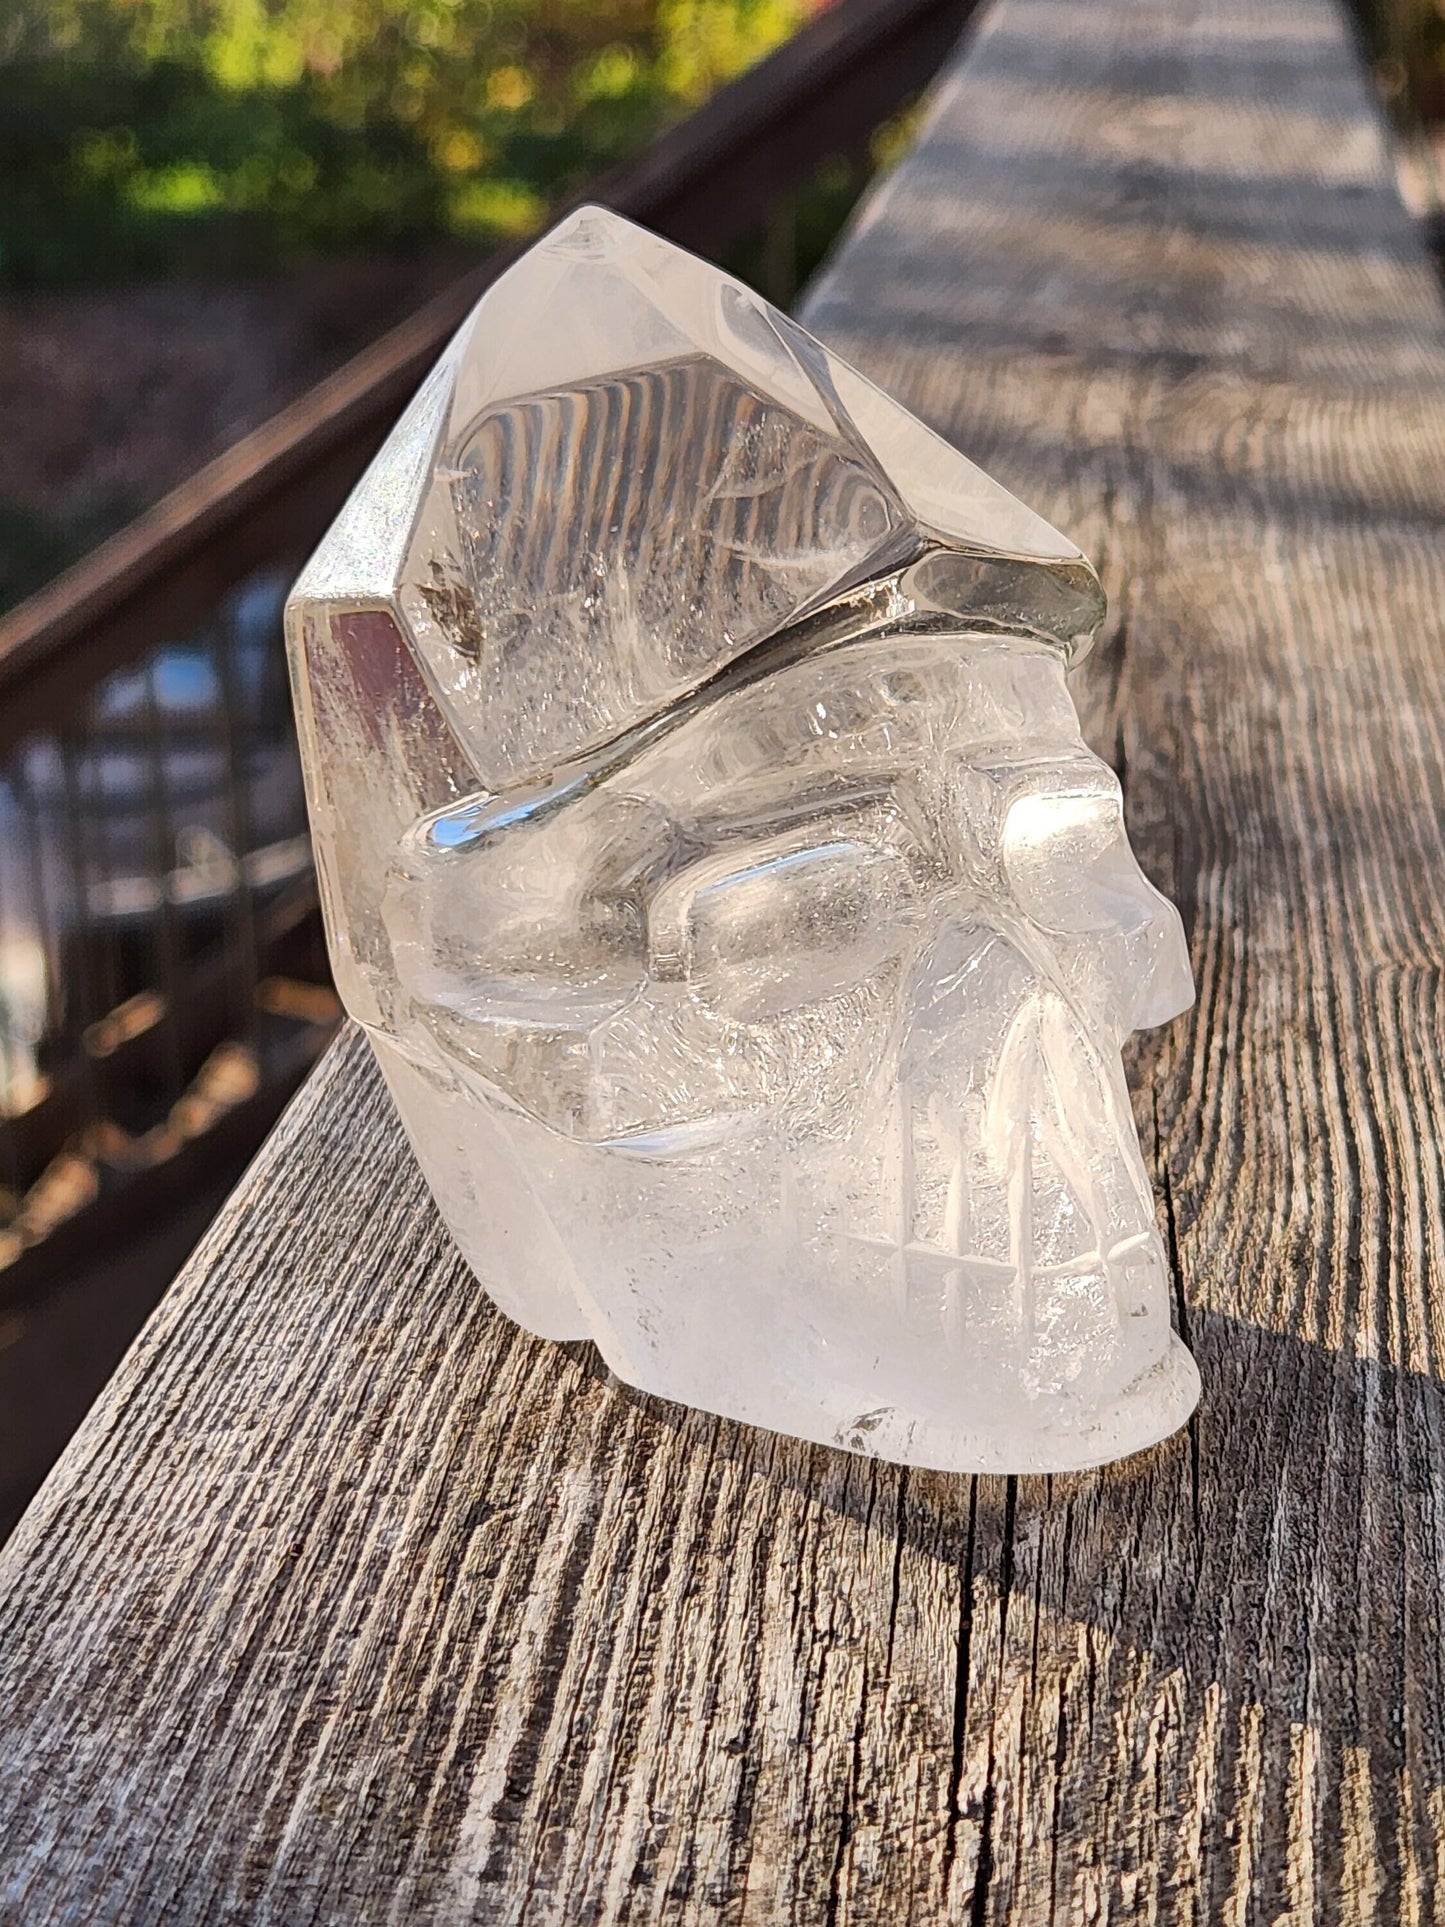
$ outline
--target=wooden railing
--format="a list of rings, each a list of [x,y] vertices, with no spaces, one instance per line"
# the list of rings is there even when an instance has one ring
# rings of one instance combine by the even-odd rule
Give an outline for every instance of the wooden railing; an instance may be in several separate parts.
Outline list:
[[[494,1310],[440,1227],[362,1036],[342,1033],[0,1555],[0,1917],[36,1927],[79,1921],[665,1927],[1288,1923],[1324,1927],[1445,1920],[1445,813],[1445,314],[1417,233],[1397,201],[1375,106],[1332,0],[996,0],[937,95],[917,147],[871,198],[803,311],[809,325],[1099,559],[1116,614],[1075,688],[1089,735],[1118,762],[1139,859],[1184,911],[1198,1005],[1130,1055],[1133,1102],[1203,1401],[1189,1430],[1119,1466],[1056,1478],[954,1478],[806,1445],[621,1389],[590,1347],[532,1340]]]
[[[167,1208],[215,1163],[257,1141],[335,1023],[318,923],[278,625],[283,592],[432,360],[512,251],[496,254],[0,622],[0,1301],[43,1285],[67,1259]],[[932,74],[971,11],[971,0],[846,0],[588,192],[698,251],[717,255],[758,232],[783,232],[794,196],[826,159],[860,155],[872,131]]]

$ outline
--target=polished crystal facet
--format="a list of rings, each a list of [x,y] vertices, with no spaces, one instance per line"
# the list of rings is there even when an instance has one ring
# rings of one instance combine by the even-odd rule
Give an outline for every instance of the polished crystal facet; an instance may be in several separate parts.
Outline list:
[[[536,1334],[594,1340],[617,1375],[651,1392],[810,1439],[934,1468],[1023,1471],[1090,1465],[1160,1439],[1193,1409],[1198,1376],[1170,1327],[1168,1273],[1118,1056],[1123,1038],[1188,1006],[1193,988],[1178,915],[1140,873],[1125,838],[1117,780],[1084,746],[1064,678],[1103,614],[1095,572],[1067,541],[791,321],[727,276],[602,210],[567,218],[491,287],[372,466],[293,592],[288,619],[311,809],[335,972],[348,1009],[366,1026],[424,1171],[456,1240],[498,1306]]]

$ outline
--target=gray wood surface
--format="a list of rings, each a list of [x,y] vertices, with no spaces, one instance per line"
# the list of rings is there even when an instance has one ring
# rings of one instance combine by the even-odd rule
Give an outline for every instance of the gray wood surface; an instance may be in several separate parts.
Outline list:
[[[1201,992],[1198,1010],[1135,1055],[1132,1074],[1205,1401],[1188,1435],[1092,1476],[1004,1482],[907,1473],[661,1406],[611,1386],[589,1352],[530,1341],[489,1310],[446,1245],[358,1038],[346,1036],[313,1080],[67,1454],[0,1561],[0,1882],[6,1922],[961,1922],[1428,1922],[1445,1917],[1445,1301],[1442,1279],[1445,878],[1445,328],[1343,26],[1328,0],[1001,0],[940,90],[917,151],[881,189],[809,307],[813,324],[1102,559],[1116,626],[1079,690],[1095,736],[1118,760],[1143,861],[1185,910]]]

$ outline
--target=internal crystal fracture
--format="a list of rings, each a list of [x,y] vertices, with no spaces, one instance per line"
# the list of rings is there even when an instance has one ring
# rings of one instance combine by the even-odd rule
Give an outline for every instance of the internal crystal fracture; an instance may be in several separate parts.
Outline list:
[[[383,449],[293,591],[287,619],[318,866],[338,990],[367,1032],[444,1219],[487,1292],[519,1324],[550,1339],[593,1339],[616,1374],[647,1391],[805,1438],[939,1469],[1027,1472],[1095,1464],[1159,1440],[1193,1410],[1198,1374],[1169,1324],[1169,1275],[1118,1054],[1127,1035],[1186,1009],[1194,993],[1179,916],[1140,872],[1126,839],[1117,779],[1085,746],[1064,678],[1104,614],[1097,576],[1076,548],[797,325],[728,276],[595,207],[566,219],[489,289]]]

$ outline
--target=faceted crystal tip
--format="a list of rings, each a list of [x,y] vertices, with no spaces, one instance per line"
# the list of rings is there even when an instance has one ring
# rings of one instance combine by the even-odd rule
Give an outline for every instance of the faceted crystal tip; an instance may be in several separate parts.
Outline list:
[[[1071,543],[781,312],[733,278],[601,207],[585,206],[567,217],[492,285],[452,345],[428,394],[413,517],[379,587],[400,611],[431,689],[484,784],[494,791],[545,776],[635,731],[750,651],[874,583],[889,582],[892,624],[1003,632],[1042,639],[1072,661],[1089,645],[1104,610],[1096,573]],[[396,500],[396,460],[382,455],[330,544],[347,543],[346,522],[375,528]],[[323,551],[307,576],[336,577]]]

